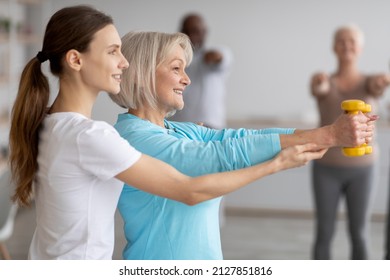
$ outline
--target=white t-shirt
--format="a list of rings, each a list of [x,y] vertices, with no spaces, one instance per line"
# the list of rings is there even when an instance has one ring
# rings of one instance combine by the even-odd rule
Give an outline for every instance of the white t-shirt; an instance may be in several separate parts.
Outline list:
[[[111,259],[114,246],[114,216],[120,194],[124,184],[113,177],[131,166],[140,158],[141,154],[128,144],[126,140],[122,139],[115,129],[105,122],[91,120],[78,113],[57,113],[46,116],[40,136],[38,159],[39,168],[34,188],[35,196],[37,226],[31,244],[29,254],[29,259]]]

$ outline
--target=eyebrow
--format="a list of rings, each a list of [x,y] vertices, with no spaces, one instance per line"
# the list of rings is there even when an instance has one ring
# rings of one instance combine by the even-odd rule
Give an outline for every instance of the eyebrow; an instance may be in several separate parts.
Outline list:
[[[183,63],[186,63],[185,59],[179,58],[180,57],[176,57],[172,59],[171,58],[170,63],[173,63],[175,61],[179,61]]]
[[[118,48],[122,47],[118,44],[111,44],[113,45],[109,45],[107,48],[107,49],[115,47],[113,48]]]

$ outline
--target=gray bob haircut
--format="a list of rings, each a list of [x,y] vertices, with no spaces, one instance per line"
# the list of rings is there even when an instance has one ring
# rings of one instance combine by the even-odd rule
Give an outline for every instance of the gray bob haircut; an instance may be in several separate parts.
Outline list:
[[[155,109],[157,108],[157,97],[155,85],[155,78],[156,70],[165,60],[174,47],[178,45],[183,48],[187,66],[190,64],[193,56],[192,46],[188,36],[182,33],[143,32],[130,32],[122,37],[122,50],[123,54],[129,63],[129,68],[123,71],[121,89],[118,95],[110,94],[109,96],[115,103],[124,108],[129,109],[138,109],[145,105]]]

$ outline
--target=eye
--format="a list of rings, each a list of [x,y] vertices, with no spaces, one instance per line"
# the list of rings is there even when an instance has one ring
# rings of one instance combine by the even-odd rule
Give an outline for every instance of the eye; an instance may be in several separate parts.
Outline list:
[[[171,64],[172,70],[176,73],[178,73],[184,70],[183,65],[183,64],[180,60],[176,60]]]
[[[180,67],[178,66],[173,66],[172,68],[174,72],[178,73],[180,71]]]
[[[114,50],[109,51],[109,54],[114,55],[117,53],[117,49],[112,49]]]

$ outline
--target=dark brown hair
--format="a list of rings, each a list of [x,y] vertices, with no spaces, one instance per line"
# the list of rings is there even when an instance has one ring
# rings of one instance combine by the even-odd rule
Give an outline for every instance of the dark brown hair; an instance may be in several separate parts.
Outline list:
[[[49,59],[50,64],[50,69],[53,75],[61,77],[63,70],[63,59],[69,50],[74,49],[80,52],[84,52],[88,51],[89,44],[93,39],[95,33],[113,22],[111,17],[89,6],[80,5],[78,6],[66,7],[56,12],[50,19],[47,25],[45,33],[41,52],[27,63],[22,73],[17,96],[12,110],[10,136],[10,164],[16,189],[13,200],[24,206],[29,205],[32,197],[32,188],[38,168],[37,158],[38,152],[39,132],[46,114],[50,95],[49,83],[47,77],[42,73],[41,63]]]

